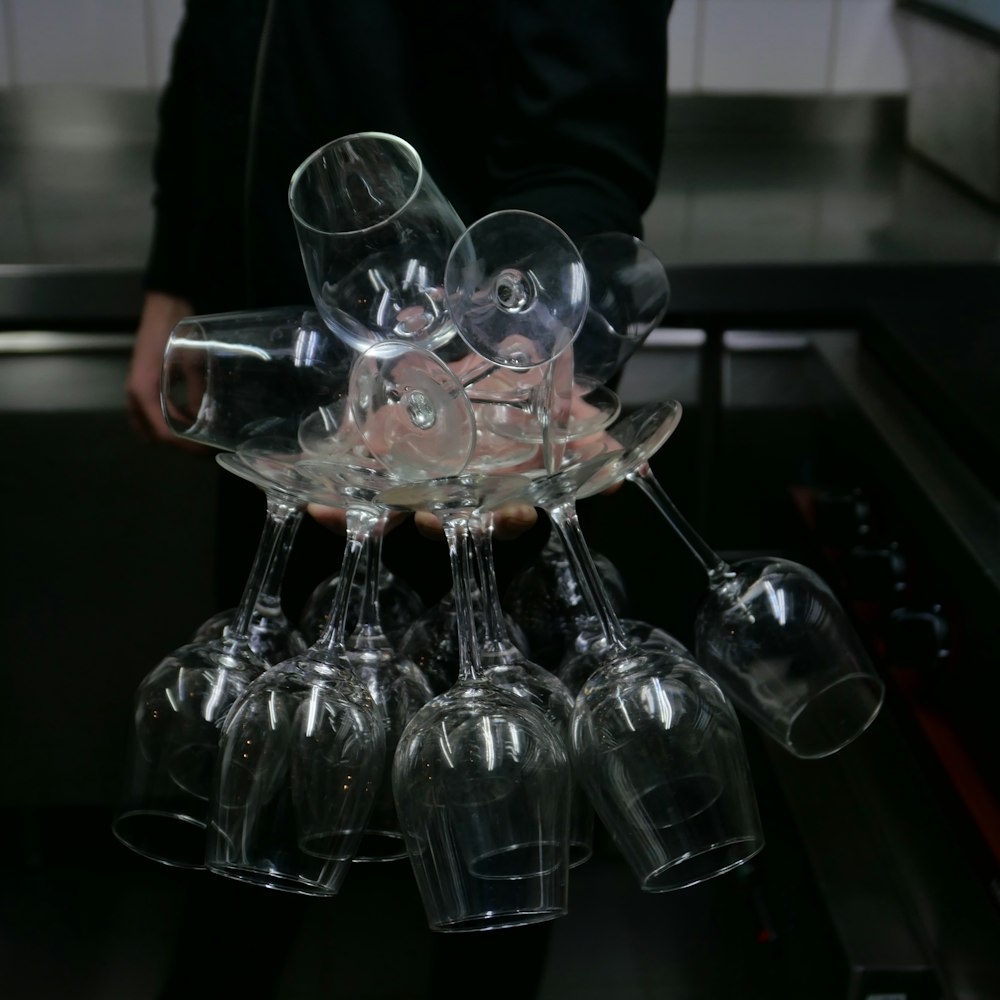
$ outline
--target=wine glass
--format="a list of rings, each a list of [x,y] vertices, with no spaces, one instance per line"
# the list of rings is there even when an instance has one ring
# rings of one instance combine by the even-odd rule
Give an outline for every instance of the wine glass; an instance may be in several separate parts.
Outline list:
[[[841,605],[825,582],[813,570],[785,558],[750,558],[727,564],[690,526],[646,465],[631,471],[627,478],[642,489],[704,568],[709,586],[695,618],[695,651],[699,659],[724,688],[729,696],[760,728],[794,756],[809,759],[831,755],[855,740],[875,720],[884,699],[884,686]]]
[[[385,747],[385,773],[378,783],[375,801],[362,836],[354,848],[354,861],[382,861],[406,857],[396,819],[389,769],[399,733],[416,710],[433,695],[429,683],[413,663],[400,655],[382,630],[378,600],[382,537],[388,512],[377,503],[380,491],[397,482],[376,465],[362,466],[303,456],[293,456],[282,466],[269,456],[251,467],[252,474],[288,489],[297,489],[304,500],[345,509],[349,540],[323,635],[310,652],[316,653],[317,644],[335,642],[337,667],[351,670],[368,690],[380,718]],[[364,575],[363,595],[356,623],[349,623],[348,612],[359,569]],[[230,461],[241,460],[242,456],[227,456]],[[293,476],[299,487],[290,484]]]
[[[445,693],[434,698],[415,715],[400,738],[393,769],[393,785],[399,818],[430,927],[440,931],[486,930],[550,920],[566,914],[568,883],[568,830],[572,783],[567,751],[551,723],[533,702],[504,690],[483,677],[470,597],[471,557],[468,548],[468,518],[481,507],[499,507],[523,491],[523,478],[477,475],[442,479],[387,491],[381,498],[383,504],[403,510],[428,509],[442,519],[448,543],[458,614],[461,664],[459,680]]]
[[[136,693],[124,792],[117,806],[111,827],[118,840],[137,853],[166,864],[194,868],[203,868],[212,773],[218,748],[219,732],[228,709],[268,665],[252,648],[251,629],[260,594],[289,526],[299,514],[299,506],[276,494],[268,497],[266,518],[256,556],[236,614],[220,637],[188,643],[167,655],[141,682]]]
[[[646,892],[661,892],[693,885],[742,865],[763,847],[763,837],[738,719],[718,684],[683,650],[633,645],[614,612],[580,529],[575,507],[577,497],[607,486],[609,476],[623,475],[629,454],[650,456],[653,441],[665,441],[676,422],[679,406],[667,402],[627,420],[621,448],[531,482],[530,496],[550,517],[596,610],[608,648],[576,696],[570,742],[575,771],[587,790],[596,811]]]
[[[368,132],[339,137],[314,152],[293,172],[287,196],[312,297],[326,325],[359,353],[379,340],[398,340],[432,349],[454,337],[455,327],[443,301],[444,270],[450,251],[466,228],[425,169],[417,151],[403,139],[386,133]]]
[[[342,658],[369,690],[380,712],[386,737],[385,768],[376,801],[354,861],[380,861],[401,859],[407,856],[397,817],[391,779],[391,767],[399,737],[412,717],[434,694],[428,679],[413,661],[401,654],[382,629],[379,605],[382,532],[386,518],[383,514],[378,527],[365,538],[362,563],[365,567],[364,592],[357,623],[347,638]]]
[[[357,468],[381,464],[371,453],[355,420],[348,383],[341,395],[330,400],[303,420],[298,430],[298,440],[303,452],[303,459],[317,459]],[[378,609],[384,632],[396,644],[414,619],[424,611],[423,601],[415,589],[380,563],[378,567]],[[300,629],[309,642],[315,641],[325,626],[335,592],[340,582],[339,573],[335,573],[316,584],[307,599],[299,618]],[[364,598],[368,572],[366,560],[362,560],[358,567],[351,589],[347,627],[354,630]]]
[[[496,367],[520,370],[533,368],[551,361],[571,345],[578,334],[588,307],[587,277],[577,248],[561,229],[543,216],[520,210],[502,210],[475,221],[456,241],[447,260],[444,281],[444,301],[461,338],[482,362],[464,376],[465,383],[494,371]]]
[[[374,530],[379,518],[363,510],[349,511],[342,580],[326,631],[305,653],[269,668],[249,685],[227,714],[220,738],[206,851],[206,866],[215,873],[241,881],[304,895],[328,896],[337,894],[357,853],[377,798],[385,764],[385,732],[381,713],[366,686],[343,659],[346,612],[351,583],[366,537]],[[341,497],[323,493],[311,483],[310,498],[337,505]]]
[[[161,398],[166,422],[176,436],[231,453],[252,440],[271,445],[276,452],[298,451],[297,437],[300,423],[342,392],[354,354],[323,326],[317,313],[297,305],[254,311],[243,311],[186,317],[173,328],[165,348],[161,378]]]
[[[125,790],[112,823],[116,837],[137,852],[169,864],[202,868],[212,768],[217,754],[219,728],[230,706],[267,664],[251,649],[249,629],[263,586],[276,557],[301,516],[301,503],[285,490],[276,488],[267,494],[267,517],[251,572],[235,618],[221,638],[187,644],[167,656],[138,686]],[[285,447],[303,412],[310,412],[328,396],[331,385],[344,382],[347,351],[306,309],[291,306],[274,309],[193,316],[180,321],[172,331],[165,349],[161,377],[161,400],[167,425],[180,438],[231,452],[253,440],[264,455]]]

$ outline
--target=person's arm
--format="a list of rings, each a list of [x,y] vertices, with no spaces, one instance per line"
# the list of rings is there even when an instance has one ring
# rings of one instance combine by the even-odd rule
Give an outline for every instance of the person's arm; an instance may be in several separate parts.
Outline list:
[[[160,400],[160,373],[164,348],[176,322],[196,312],[219,311],[240,306],[243,290],[243,175],[253,78],[264,5],[257,0],[188,0],[172,55],[170,77],[159,102],[157,139],[153,162],[154,230],[144,274],[145,296],[126,383],[127,412],[133,429],[142,439],[190,447],[171,434],[163,419]]]
[[[153,162],[154,229],[145,272],[145,288],[187,299],[203,312],[241,307],[245,295],[244,198],[247,152],[253,90],[265,4],[259,0],[187,0],[185,15],[173,49],[169,79],[159,103],[157,139]]]
[[[181,443],[169,429],[163,416],[160,397],[161,371],[164,352],[171,331],[180,320],[194,312],[190,302],[182,298],[158,292],[148,292],[145,297],[139,326],[134,343],[130,367],[126,382],[126,402],[128,418],[134,432],[143,440],[149,442]]]

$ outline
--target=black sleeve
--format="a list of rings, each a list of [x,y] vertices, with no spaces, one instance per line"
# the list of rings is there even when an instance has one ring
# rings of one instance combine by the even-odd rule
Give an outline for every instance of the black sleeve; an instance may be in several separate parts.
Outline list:
[[[173,49],[169,81],[160,99],[158,136],[153,161],[154,199],[154,230],[145,275],[145,288],[187,297],[202,311],[239,307],[245,293],[243,274],[243,186],[254,75],[265,4],[259,0],[187,0],[184,17]]]
[[[560,0],[524,0],[510,4],[502,30],[500,84],[493,107],[495,120],[485,126],[493,130],[489,156],[496,189],[491,209],[520,208],[538,212],[560,225],[574,238],[601,231],[624,231],[641,237],[641,217],[655,193],[663,143],[666,111],[666,26],[672,0],[579,0],[569,6]]]

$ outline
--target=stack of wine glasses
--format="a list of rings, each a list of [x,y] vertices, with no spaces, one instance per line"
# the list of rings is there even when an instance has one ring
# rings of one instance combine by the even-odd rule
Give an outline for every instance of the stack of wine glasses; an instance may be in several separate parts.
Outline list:
[[[879,711],[883,686],[828,587],[806,568],[779,559],[727,564],[699,539],[653,477],[649,464],[681,420],[681,406],[670,399],[626,414],[609,384],[668,309],[670,287],[663,265],[638,238],[611,232],[575,244],[551,221],[529,212],[503,210],[465,226],[426,172],[415,149],[395,136],[366,132],[337,139],[308,158],[292,176],[288,197],[313,302],[267,310],[188,317],[173,330],[163,359],[162,396],[165,418],[178,437],[216,448],[220,465],[264,491],[268,512],[241,604],[192,629],[192,640],[154,667],[138,687],[126,785],[112,828],[123,844],[152,859],[302,895],[335,896],[355,863],[409,860],[431,928],[441,931],[489,930],[550,920],[566,913],[570,870],[591,857],[595,817],[607,830],[644,891],[661,892],[700,883],[749,861],[765,843],[737,709],[798,757],[835,753],[865,729]],[[696,622],[693,652],[653,623],[627,618],[623,582],[609,559],[588,549],[576,513],[577,501],[631,482],[644,492],[703,564],[709,585]],[[380,545],[391,517],[432,513],[443,525],[454,587],[440,607],[429,608],[382,565]],[[282,573],[299,524],[310,503],[342,510],[347,538],[342,564],[316,589],[301,623],[290,623],[281,608]],[[492,561],[492,525],[515,502],[544,510],[554,530],[550,541],[521,579],[532,615],[502,605]]]

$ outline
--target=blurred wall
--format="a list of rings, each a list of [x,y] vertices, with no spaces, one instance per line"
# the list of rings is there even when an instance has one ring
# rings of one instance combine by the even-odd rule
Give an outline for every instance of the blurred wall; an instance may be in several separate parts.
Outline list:
[[[675,0],[670,33],[670,90],[679,93],[898,94],[907,91],[907,74],[892,0]],[[168,70],[171,43],[183,10],[183,0],[0,0],[0,89],[60,83],[146,89],[160,87]]]

